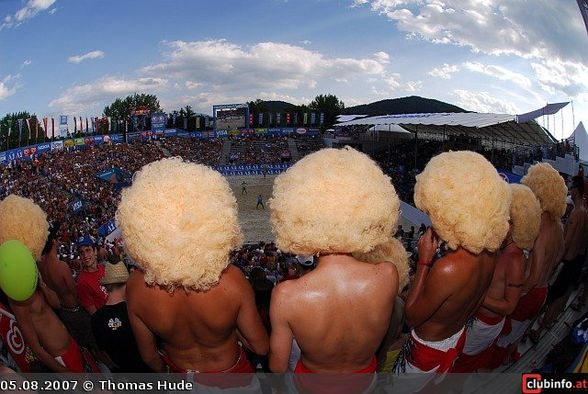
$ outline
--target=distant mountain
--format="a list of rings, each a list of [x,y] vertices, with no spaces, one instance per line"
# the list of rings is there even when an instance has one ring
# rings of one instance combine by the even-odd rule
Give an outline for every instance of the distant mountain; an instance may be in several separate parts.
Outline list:
[[[288,112],[295,111],[298,107],[290,103],[282,101],[262,101],[259,105],[263,112]]]
[[[413,96],[394,99],[388,99],[372,103],[345,108],[341,114],[362,114],[371,116],[384,115],[419,113],[469,112],[461,108],[441,101],[415,96]]]

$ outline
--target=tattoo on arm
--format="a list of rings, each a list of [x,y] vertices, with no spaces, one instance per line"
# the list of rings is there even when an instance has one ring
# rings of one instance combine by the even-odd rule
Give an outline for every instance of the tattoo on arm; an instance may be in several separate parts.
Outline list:
[[[508,283],[507,287],[508,285],[508,287],[521,288],[523,287],[523,284],[518,284]]]

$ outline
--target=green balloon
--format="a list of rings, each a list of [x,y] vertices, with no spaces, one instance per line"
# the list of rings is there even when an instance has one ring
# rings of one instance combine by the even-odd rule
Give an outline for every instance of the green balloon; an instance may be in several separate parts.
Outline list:
[[[22,242],[15,240],[11,240],[3,243],[0,247],[0,287],[8,297],[16,301],[24,301],[30,298],[33,294],[37,286],[38,275],[37,266],[31,252]]]

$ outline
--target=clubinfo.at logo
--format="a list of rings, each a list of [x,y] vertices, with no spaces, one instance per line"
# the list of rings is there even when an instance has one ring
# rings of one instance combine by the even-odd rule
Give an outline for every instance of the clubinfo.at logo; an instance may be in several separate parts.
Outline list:
[[[575,389],[584,390],[588,390],[588,382],[580,376],[577,377],[581,380],[574,381],[565,378],[557,379],[544,377],[540,374],[522,374],[522,393],[527,394],[533,394],[540,393],[544,390],[561,390],[559,389],[570,390]]]

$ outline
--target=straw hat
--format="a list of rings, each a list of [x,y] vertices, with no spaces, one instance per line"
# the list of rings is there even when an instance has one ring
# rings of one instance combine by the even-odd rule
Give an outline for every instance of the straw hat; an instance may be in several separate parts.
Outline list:
[[[105,272],[104,277],[100,280],[100,284],[103,285],[122,283],[126,283],[129,277],[128,271],[126,267],[123,262],[119,262],[115,264],[105,263]]]

